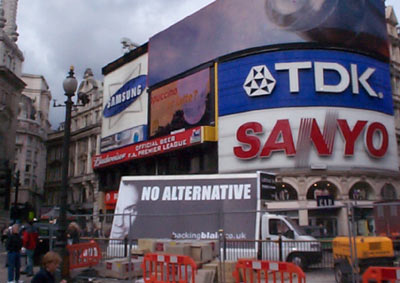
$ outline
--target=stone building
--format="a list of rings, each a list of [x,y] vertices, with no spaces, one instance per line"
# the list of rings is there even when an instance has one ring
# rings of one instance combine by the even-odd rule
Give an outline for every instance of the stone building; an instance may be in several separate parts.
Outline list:
[[[24,57],[17,44],[18,35],[16,22],[17,0],[2,0],[0,8],[0,172],[7,170],[11,170],[14,162],[15,148],[15,136],[17,124],[18,109],[18,105],[22,90],[24,89],[25,83],[21,80],[22,64]],[[5,187],[1,188],[0,209],[1,213],[8,209],[9,191]]]
[[[16,138],[16,146],[14,167],[14,171],[19,171],[20,175],[20,183],[17,202],[23,205],[27,203],[33,208],[37,208],[41,206],[43,196],[46,167],[46,146],[47,136],[50,131],[49,112],[50,102],[52,97],[47,82],[43,76],[28,74],[23,74],[21,79],[25,82],[26,86],[22,93],[18,108],[18,120]],[[16,195],[14,187],[11,193],[11,202],[14,203]]]
[[[400,30],[399,24],[393,8],[391,5],[386,8],[386,15],[387,27],[390,45],[389,44],[390,52],[391,83],[393,92],[393,101],[395,113],[395,126],[396,130],[397,142],[399,148],[398,152],[400,153],[400,38],[399,34]]]
[[[77,90],[78,93],[86,93],[90,99],[89,103],[84,106],[75,105],[72,110],[71,129],[70,157],[69,162],[69,183],[68,200],[69,208],[77,213],[93,213],[94,205],[98,190],[97,179],[93,173],[92,164],[92,155],[95,155],[100,140],[101,124],[102,96],[102,83],[94,79],[91,69],[90,68],[85,71],[84,77]],[[62,151],[64,130],[64,126],[62,123],[58,130],[49,134],[47,144],[48,153],[47,158],[47,171],[45,187],[45,200],[48,207],[59,204],[61,176],[62,176]]]

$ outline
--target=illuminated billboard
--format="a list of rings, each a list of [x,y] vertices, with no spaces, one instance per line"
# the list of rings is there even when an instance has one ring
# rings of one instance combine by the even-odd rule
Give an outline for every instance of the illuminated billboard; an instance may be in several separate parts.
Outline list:
[[[148,56],[145,54],[121,66],[117,69],[107,74],[104,79],[104,90],[102,120],[102,130],[100,146],[101,152],[106,152],[114,149],[121,148],[139,142],[147,140],[148,104],[147,81],[147,64]]]
[[[240,114],[224,116],[219,119],[219,171],[223,173],[273,169],[277,170],[285,168],[289,169],[334,170],[381,170],[398,171],[397,148],[393,116],[373,111],[346,108],[308,107],[298,107],[294,108],[280,108],[245,112]]]
[[[381,170],[398,171],[397,151],[389,68],[387,64],[367,56],[343,51],[317,50],[291,50],[270,52],[240,58],[222,63],[218,65],[219,121],[219,172],[237,172],[251,170],[293,168],[317,170],[352,170]]]
[[[219,115],[223,116],[236,113],[261,109],[287,107],[321,106],[359,108],[377,111],[392,115],[393,107],[389,65],[382,62],[366,56],[348,52],[328,50],[286,50],[253,55],[222,63],[218,66],[219,98]]]
[[[300,43],[323,47],[337,47],[366,52],[389,58],[389,53],[387,43],[387,37],[384,2],[377,0],[299,0],[295,1],[289,0],[230,0],[228,1],[216,1],[194,14],[152,37],[149,42],[149,74],[148,85],[152,86],[158,83],[206,62],[211,61],[219,57],[236,52],[254,48],[259,48],[272,45]]]
[[[188,76],[184,78],[168,84],[151,92],[150,97],[150,137],[155,137],[169,134],[174,131],[193,127],[201,125],[210,125],[214,118],[214,105],[210,90],[210,72],[208,68]]]

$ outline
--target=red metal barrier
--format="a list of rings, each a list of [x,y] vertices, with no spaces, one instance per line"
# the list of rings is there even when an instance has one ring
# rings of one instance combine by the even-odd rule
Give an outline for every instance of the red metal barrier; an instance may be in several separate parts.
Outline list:
[[[69,252],[69,269],[73,269],[87,267],[91,267],[96,265],[100,262],[101,258],[101,251],[98,243],[92,240],[91,242],[68,245],[67,248]]]
[[[295,282],[296,278],[298,283],[305,283],[306,281],[305,275],[301,268],[296,265],[292,263],[272,261],[263,261],[248,259],[239,259],[236,264],[236,267],[233,275],[237,283],[242,282],[270,282],[269,280],[273,280],[272,282]]]
[[[370,266],[364,273],[362,277],[362,282],[365,283],[370,283],[368,282],[372,281],[375,283],[380,283],[384,281],[389,281],[390,283],[399,282],[400,278],[400,267],[384,267]]]
[[[142,264],[143,274],[143,278],[146,283],[154,283],[175,282],[184,283],[188,282],[195,283],[195,275],[197,270],[197,266],[193,259],[188,256],[179,255],[159,254],[149,253],[144,256],[144,259]]]

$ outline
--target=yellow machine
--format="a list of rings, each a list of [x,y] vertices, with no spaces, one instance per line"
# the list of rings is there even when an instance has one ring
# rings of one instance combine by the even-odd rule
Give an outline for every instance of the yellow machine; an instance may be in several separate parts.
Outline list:
[[[358,263],[354,270],[361,275],[368,266],[392,266],[395,259],[392,240],[387,237],[378,237],[370,236],[372,237],[358,236],[356,238],[356,246],[351,252],[349,241],[349,237],[343,237],[337,237],[333,239],[333,252],[335,275],[336,282],[341,283],[351,282],[352,276],[352,267],[353,263]]]

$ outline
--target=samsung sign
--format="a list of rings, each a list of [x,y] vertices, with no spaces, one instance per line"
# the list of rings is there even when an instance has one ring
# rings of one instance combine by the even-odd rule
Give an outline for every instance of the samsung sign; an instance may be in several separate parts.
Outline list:
[[[322,50],[298,50],[273,52],[255,55],[224,63],[219,66],[219,112],[221,116],[255,110],[285,107],[323,106],[356,108],[377,111],[393,115],[393,110],[390,81],[390,72],[388,64],[376,60],[366,56],[347,52]]]
[[[126,83],[111,96],[104,109],[103,114],[106,118],[113,116],[121,112],[131,105],[135,101],[137,100],[144,91],[146,87],[146,75],[141,75],[130,80]]]

